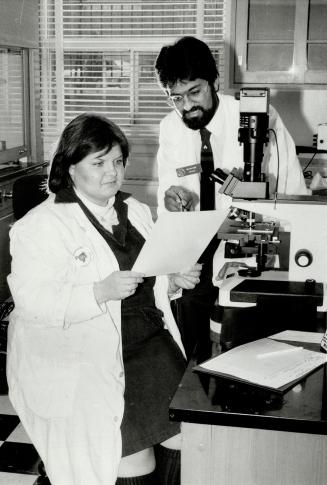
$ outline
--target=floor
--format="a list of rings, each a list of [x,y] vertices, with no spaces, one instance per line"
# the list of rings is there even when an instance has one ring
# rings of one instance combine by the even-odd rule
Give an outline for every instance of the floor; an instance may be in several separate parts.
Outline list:
[[[10,403],[7,395],[0,395],[0,485],[49,485],[49,481],[45,478],[38,475],[38,466],[40,459],[34,447],[31,443],[19,419]]]

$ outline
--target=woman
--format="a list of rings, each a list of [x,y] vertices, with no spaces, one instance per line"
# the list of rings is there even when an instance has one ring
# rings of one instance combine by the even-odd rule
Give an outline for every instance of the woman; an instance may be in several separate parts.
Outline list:
[[[63,132],[53,159],[49,177],[50,197],[14,224],[11,233],[12,270],[8,280],[15,304],[9,327],[7,372],[10,398],[25,428],[41,457],[52,485],[91,485],[179,483],[179,425],[168,420],[168,406],[184,370],[185,365],[179,333],[170,310],[169,295],[181,288],[192,288],[199,280],[200,266],[196,265],[184,274],[147,278],[130,270],[152,226],[149,208],[132,197],[120,191],[129,152],[127,140],[119,128],[106,118],[93,114],[82,114],[69,123]]]

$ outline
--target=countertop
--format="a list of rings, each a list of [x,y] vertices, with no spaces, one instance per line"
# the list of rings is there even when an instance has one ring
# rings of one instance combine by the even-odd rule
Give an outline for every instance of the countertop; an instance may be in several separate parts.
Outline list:
[[[170,406],[170,419],[178,421],[194,423],[275,430],[326,435],[327,431],[327,404],[326,399],[327,393],[326,364],[316,370],[296,384],[293,388],[282,394],[251,385],[238,382],[223,378],[218,378],[192,371],[193,367],[198,363],[195,356],[190,362]],[[300,343],[307,349],[319,351],[320,346],[316,344]]]
[[[31,163],[26,164],[10,163],[11,164],[6,163],[0,164],[0,183],[22,176],[39,169],[47,166],[49,162],[45,161],[41,162]]]

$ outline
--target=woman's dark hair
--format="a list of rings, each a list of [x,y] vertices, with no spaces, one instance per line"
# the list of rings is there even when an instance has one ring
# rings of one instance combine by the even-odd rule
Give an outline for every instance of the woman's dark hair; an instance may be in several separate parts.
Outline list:
[[[208,81],[212,85],[219,75],[214,57],[206,43],[194,37],[188,36],[180,38],[176,43],[162,47],[155,64],[155,69],[158,81],[161,87],[166,91],[168,87],[175,85],[177,81],[194,80],[200,78]]]
[[[114,145],[119,145],[121,149],[124,163],[125,164],[129,154],[129,147],[127,139],[123,132],[115,123],[103,116],[95,113],[85,113],[78,116],[69,123],[65,128],[61,136],[55,153],[52,161],[49,178],[48,185],[51,192],[56,193],[62,189],[72,187],[73,183],[69,173],[69,167],[78,163],[89,154],[104,150],[110,151]]]

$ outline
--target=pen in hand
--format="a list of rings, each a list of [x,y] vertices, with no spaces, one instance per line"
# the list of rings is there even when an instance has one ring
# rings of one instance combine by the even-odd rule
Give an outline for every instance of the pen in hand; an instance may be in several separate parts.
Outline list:
[[[258,359],[263,359],[273,357],[277,357],[293,353],[303,350],[303,347],[299,347],[295,346],[294,347],[285,349],[268,352],[260,354],[259,354],[255,357]]]
[[[185,208],[186,204],[181,195],[177,192],[176,194],[179,200],[180,207],[180,211],[185,211]]]

